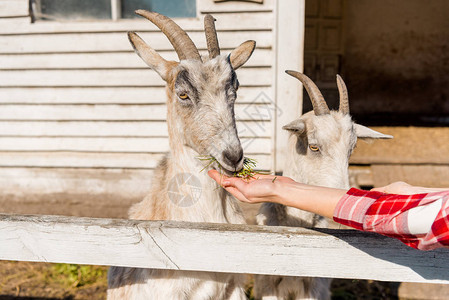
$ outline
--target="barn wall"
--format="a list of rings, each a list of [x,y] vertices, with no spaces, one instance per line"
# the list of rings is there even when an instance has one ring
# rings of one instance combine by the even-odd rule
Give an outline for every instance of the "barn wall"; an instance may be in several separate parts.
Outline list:
[[[345,31],[344,72],[351,98],[351,110],[356,115],[368,115],[374,113],[400,114],[403,120],[410,116],[430,116],[435,115],[444,116],[449,113],[449,22],[448,14],[449,2],[444,0],[431,0],[427,1],[413,0],[358,0],[356,1],[346,1]],[[391,120],[381,119],[379,125]],[[446,121],[440,124],[449,124],[447,118]],[[408,125],[405,120],[402,125]]]
[[[360,184],[368,186],[382,186],[395,181],[405,181],[415,185],[441,187],[448,186],[449,162],[448,158],[449,92],[449,19],[447,15],[449,8],[449,2],[442,0],[421,1],[417,0],[359,0],[345,1],[344,24],[344,46],[342,72],[348,87],[352,114],[357,121],[364,125],[393,126],[399,127],[379,127],[380,131],[394,136],[393,140],[377,141],[372,144],[359,143],[351,159],[354,178],[358,177]]]
[[[144,19],[111,21],[67,22],[41,21],[31,24],[26,0],[1,0],[0,5],[0,191],[0,207],[2,211],[29,213],[42,213],[43,203],[52,203],[51,213],[65,213],[94,216],[125,216],[127,206],[139,200],[148,192],[152,173],[158,161],[168,149],[164,83],[155,72],[149,69],[132,50],[126,35],[126,31],[136,31],[166,59],[178,59],[167,39],[153,24]],[[222,52],[229,52],[245,40],[257,40],[257,48],[248,63],[237,72],[241,86],[236,107],[237,124],[247,156],[257,159],[259,168],[271,171],[274,164],[274,80],[275,0],[265,0],[263,4],[247,2],[233,2],[215,3],[210,0],[197,0],[198,18],[177,19],[177,23],[186,30],[204,55],[207,51],[203,30],[203,14],[212,13],[217,20],[216,24]]]

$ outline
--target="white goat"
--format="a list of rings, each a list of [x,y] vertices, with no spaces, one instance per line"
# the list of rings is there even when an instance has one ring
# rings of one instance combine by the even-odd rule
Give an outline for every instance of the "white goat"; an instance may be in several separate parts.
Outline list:
[[[358,139],[379,139],[392,138],[392,136],[385,135],[353,122],[349,113],[349,105],[346,87],[341,77],[337,75],[337,83],[340,95],[340,106],[338,111],[330,111],[318,87],[306,75],[293,71],[285,71],[290,75],[300,80],[306,89],[313,104],[313,111],[307,113],[283,127],[290,132],[289,143],[289,151],[285,166],[284,175],[290,177],[299,182],[312,185],[349,189],[348,168],[348,161]],[[329,285],[331,280],[326,278],[287,277],[275,276],[261,276],[256,276],[254,288],[256,299],[330,299]],[[263,203],[256,219],[259,225],[303,227],[327,227],[327,220],[320,216],[294,208],[272,203]]]
[[[131,208],[129,214],[131,219],[154,220],[174,220],[196,222],[235,223],[240,224],[245,222],[239,207],[234,198],[207,176],[207,170],[201,171],[204,166],[197,156],[213,156],[225,170],[231,173],[243,168],[243,151],[237,133],[234,115],[234,104],[239,83],[234,71],[247,61],[255,48],[255,41],[248,41],[240,45],[227,56],[220,54],[213,18],[209,15],[205,17],[205,29],[209,54],[209,58],[203,62],[196,47],[186,33],[168,17],[152,12],[137,10],[137,14],[146,18],[158,26],[168,38],[179,56],[180,62],[166,61],[136,34],[132,32],[128,33],[130,41],[139,56],[166,81],[167,101],[167,121],[169,136],[170,152],[160,163],[156,169],[150,194],[142,201]],[[246,299],[243,287],[245,276],[234,274],[194,272],[116,267],[111,267],[108,277],[108,299]],[[187,187],[187,191],[178,191],[186,197],[191,197],[191,203],[180,203],[169,194],[176,191],[171,188],[173,182],[181,184],[193,178],[192,183],[198,185],[197,195]]]

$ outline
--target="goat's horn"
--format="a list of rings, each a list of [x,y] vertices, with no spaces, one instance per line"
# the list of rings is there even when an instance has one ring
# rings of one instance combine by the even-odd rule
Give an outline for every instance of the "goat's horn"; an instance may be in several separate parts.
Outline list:
[[[337,84],[339,92],[340,103],[339,106],[339,111],[344,114],[349,114],[349,102],[347,88],[342,78],[337,73]]]
[[[177,25],[174,21],[167,17],[163,15],[159,14],[155,12],[151,12],[144,10],[136,10],[135,13],[140,16],[144,17],[153,23],[166,35],[170,42],[173,46],[180,60],[189,59],[201,60],[201,57],[196,47],[190,38],[184,30]]]
[[[296,78],[301,81],[305,88],[312,102],[313,108],[315,115],[322,115],[330,113],[329,109],[325,101],[323,96],[318,88],[315,84],[310,78],[303,74],[299,72],[288,70],[287,69],[286,73]]]
[[[209,53],[209,58],[212,59],[219,55],[220,55],[220,50],[216,31],[214,21],[215,23],[215,19],[209,14],[205,16],[204,21],[204,25],[206,37],[207,45]]]

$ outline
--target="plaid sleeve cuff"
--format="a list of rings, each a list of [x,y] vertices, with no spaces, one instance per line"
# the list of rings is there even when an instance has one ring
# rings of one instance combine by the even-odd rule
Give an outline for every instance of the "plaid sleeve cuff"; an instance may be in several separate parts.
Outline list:
[[[379,198],[385,194],[379,192],[359,190],[360,189],[351,188],[339,201],[334,211],[334,215],[333,217],[334,221],[344,225],[352,227],[359,230],[363,230],[364,217],[366,217],[366,213],[372,204]]]

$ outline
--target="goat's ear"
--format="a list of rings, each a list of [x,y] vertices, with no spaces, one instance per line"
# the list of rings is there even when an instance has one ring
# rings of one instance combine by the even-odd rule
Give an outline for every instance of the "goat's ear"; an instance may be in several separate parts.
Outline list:
[[[129,40],[135,51],[149,67],[156,71],[160,75],[163,80],[167,81],[168,73],[174,65],[178,64],[171,61],[168,61],[163,58],[153,49],[144,42],[142,38],[141,38],[134,32],[128,32],[128,36]]]
[[[240,67],[249,59],[255,49],[256,43],[255,41],[250,40],[243,43],[236,48],[230,53],[229,58],[231,64],[234,70],[238,69]]]
[[[283,126],[282,129],[290,131],[299,134],[303,134],[301,133],[305,132],[306,128],[305,122],[301,119],[297,119]]]
[[[355,130],[356,134],[359,139],[392,139],[393,137],[394,136],[388,135],[386,135],[359,124],[355,124]]]

